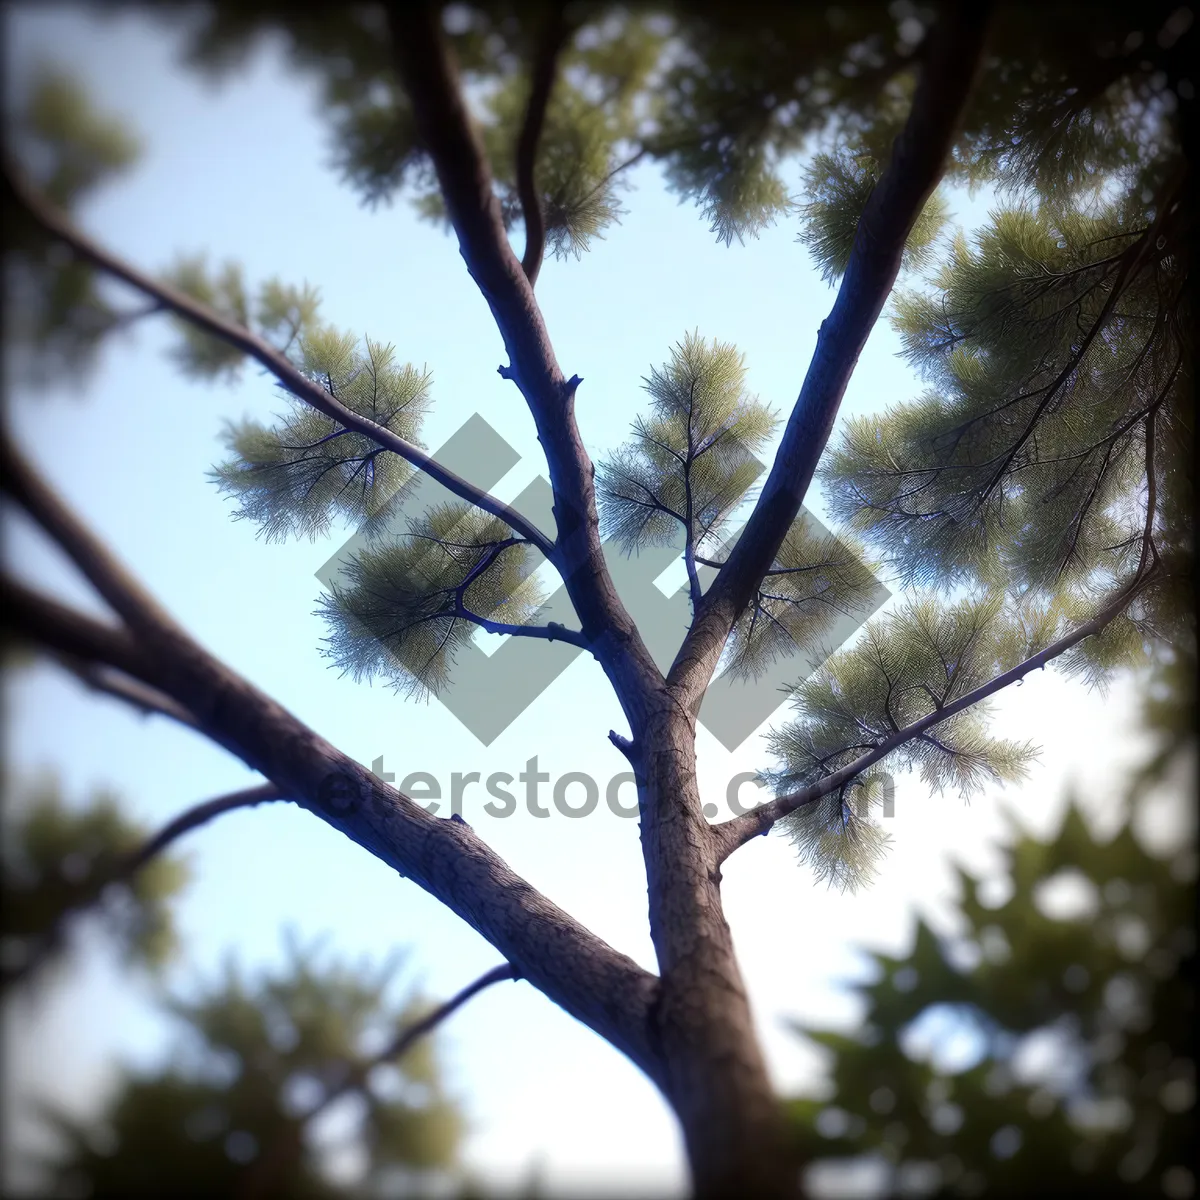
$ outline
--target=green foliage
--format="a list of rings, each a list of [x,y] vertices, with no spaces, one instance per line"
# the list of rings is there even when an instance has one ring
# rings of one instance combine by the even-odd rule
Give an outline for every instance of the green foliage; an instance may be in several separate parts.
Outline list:
[[[624,169],[643,156],[636,135],[660,108],[652,87],[665,41],[664,31],[638,15],[627,13],[586,23],[569,38],[558,59],[559,71],[545,115],[533,175],[545,223],[547,250],[557,258],[580,257],[623,212],[616,198]],[[518,22],[504,7],[463,9],[463,25],[451,35],[470,79],[481,97],[477,115],[506,229],[523,221],[516,177],[516,150],[527,109],[530,84],[528,70],[541,30],[537,21]],[[427,171],[414,196],[419,211],[429,218],[444,219],[444,207],[431,172]]]
[[[125,316],[104,294],[92,269],[74,258],[33,224],[23,210],[5,204],[5,285],[8,298],[5,335],[10,351],[16,349],[18,373],[38,385],[56,377],[85,374],[93,365],[101,340],[124,323]],[[8,122],[9,151],[19,158],[33,183],[56,204],[72,210],[97,189],[130,168],[139,155],[139,143],[120,118],[94,109],[79,82],[52,66],[42,65],[34,72],[25,101]]]
[[[296,346],[305,336],[322,337],[322,329],[318,319],[320,299],[318,290],[306,283],[300,287],[285,284],[276,276],[262,283],[252,304],[241,265],[231,259],[218,270],[211,269],[204,254],[180,257],[164,276],[164,281],[242,329],[255,332],[285,354],[295,354]],[[184,374],[197,379],[233,381],[239,376],[245,358],[241,350],[224,340],[208,334],[187,320],[175,317],[171,320],[180,340],[171,354]],[[252,313],[258,329],[252,324]]]
[[[180,291],[201,302],[223,317],[243,328],[249,328],[248,301],[242,269],[238,263],[229,260],[216,275],[209,274],[204,254],[181,259],[165,276],[165,281]],[[236,378],[243,360],[242,352],[227,342],[207,334],[188,321],[174,317],[172,322],[182,341],[172,355],[184,373],[198,378]]]
[[[270,38],[283,48],[292,67],[320,80],[320,104],[331,123],[330,164],[371,205],[390,198],[397,189],[411,182],[423,191],[433,186],[433,172],[417,138],[410,105],[393,77],[384,12],[362,6],[322,6],[302,9],[269,2],[262,3],[209,4],[200,9],[161,11],[162,19],[185,28],[185,57],[190,64],[216,80],[226,77],[245,65],[251,55]]]
[[[828,534],[805,510],[789,529],[769,571],[758,588],[755,598],[736,623],[726,646],[725,670],[737,678],[756,678],[780,658],[815,651],[840,615],[873,612],[881,587],[853,541]]]
[[[807,213],[825,270],[833,272],[864,195],[860,154],[881,165],[911,101],[918,49],[934,14],[916,4],[796,5],[781,13],[779,5],[750,1],[676,6],[593,5],[568,14],[580,23],[562,51],[535,172],[555,253],[578,254],[621,213],[613,191],[627,163],[649,160],[660,165],[671,188],[697,204],[721,242],[742,241],[796,208],[787,181],[816,136],[827,142],[836,170],[821,174]],[[954,152],[954,176],[1066,200],[1096,194],[1112,171],[1137,176],[1171,143],[1172,83],[1183,71],[1181,35],[1167,9],[1144,14],[1112,1],[1095,6],[1082,27],[1074,5],[1004,6],[994,20],[982,76]],[[430,217],[444,214],[430,163],[418,139],[412,112],[392,73],[384,14],[372,7],[306,9],[241,0],[161,13],[162,19],[185,28],[186,59],[214,75],[227,74],[273,33],[296,68],[316,77],[331,130],[332,164],[370,204],[404,191]],[[519,218],[513,174],[532,61],[547,17],[544,5],[490,2],[451,6],[445,21],[486,145],[509,226]],[[915,265],[937,220],[936,204],[909,249]]]
[[[984,904],[978,879],[962,870],[957,938],[943,943],[919,920],[912,951],[898,958],[871,952],[874,979],[853,989],[865,1005],[859,1034],[835,1034],[796,1023],[797,1032],[831,1052],[830,1086],[823,1096],[794,1100],[790,1105],[797,1148],[807,1162],[880,1157],[888,1169],[888,1192],[910,1185],[926,1195],[1020,1194],[1161,1196],[1191,1160],[1193,1086],[1194,872],[1183,857],[1169,865],[1147,853],[1126,823],[1111,840],[1099,841],[1073,804],[1056,836],[1045,842],[1018,831],[1005,849],[1012,894],[1000,905]],[[976,1060],[948,1063],[921,1050],[925,1038],[970,1037]],[[1052,1057],[1051,1069],[1036,1070],[1029,1053],[1038,1040]],[[1071,886],[1082,906],[1053,908],[1056,888],[1061,899]]]
[[[995,213],[970,247],[960,236],[931,293],[903,292],[896,302],[894,319],[909,358],[935,386],[923,396],[878,418],[849,421],[842,444],[827,457],[823,472],[834,511],[884,553],[907,584],[940,579],[1045,590],[1123,578],[1142,553],[1148,422],[1167,427],[1178,420],[1187,386],[1178,309],[1184,264],[1177,247],[1151,247],[1163,231],[1123,202],[1092,215],[1040,206]]]
[[[35,74],[26,108],[20,119],[21,135],[37,143],[34,152],[39,160],[38,184],[46,196],[59,206],[71,208],[85,195],[113,175],[129,168],[140,155],[139,142],[120,118],[94,110],[85,91],[78,81],[48,65],[43,65]]]
[[[843,274],[848,264],[860,217],[885,164],[867,154],[816,154],[804,172],[806,200],[800,209],[805,227],[799,238],[809,249],[827,281],[835,281]],[[914,225],[905,246],[902,268],[923,269],[934,261],[935,241],[949,216],[946,201],[940,193],[935,193],[926,204]]]
[[[248,420],[228,427],[224,438],[232,456],[214,469],[213,476],[222,492],[237,499],[236,517],[255,522],[268,541],[299,534],[314,539],[327,533],[336,518],[377,527],[390,515],[402,487],[414,474],[408,462],[295,399],[272,427]],[[260,296],[260,320],[274,328],[290,324],[289,342],[295,342],[298,366],[345,407],[417,445],[421,422],[430,405],[430,373],[397,363],[394,347],[367,340],[361,349],[355,335],[312,324],[306,293],[293,294],[273,283]]]
[[[794,690],[801,718],[774,736],[779,787],[801,787],[1086,621],[1138,572],[1154,569],[1126,612],[1057,661],[1093,684],[1192,635],[1192,441],[1188,221],[1182,204],[1178,101],[1186,40],[1174,14],[1100,3],[1082,24],[1074,6],[1000,7],[946,177],[992,188],[1004,199],[974,238],[938,236],[948,215],[944,195],[931,197],[904,249],[910,285],[893,300],[892,320],[927,391],[879,417],[850,420],[819,471],[840,536],[797,520],[727,644],[725,669],[752,679],[784,655],[815,653],[839,614],[867,608],[876,587],[856,538],[905,585],[951,594],[916,598]],[[671,189],[696,203],[726,245],[792,213],[827,280],[844,272],[864,208],[912,105],[931,10],[907,3],[790,7],[748,2],[686,6],[569,6],[573,27],[561,53],[534,168],[552,254],[579,256],[621,213],[616,194],[634,163],[655,163]],[[500,522],[458,505],[426,512],[403,537],[386,542],[408,466],[296,403],[274,423],[231,426],[216,482],[268,538],[327,534],[335,520],[352,520],[374,538],[321,608],[331,627],[327,653],[355,677],[383,676],[408,693],[441,689],[473,625],[524,625],[538,608],[527,551]],[[731,515],[750,496],[775,419],[745,388],[745,363],[732,345],[688,336],[646,381],[651,404],[627,443],[599,462],[596,479],[603,531],[629,551],[682,536],[694,601],[723,554]],[[274,35],[293,65],[315,77],[332,128],[334,165],[369,203],[404,193],[427,217],[445,218],[435,176],[392,66],[387,21],[378,7],[309,10],[241,0],[163,18],[184,24],[190,61],[219,74]],[[252,322],[343,403],[415,442],[428,400],[428,375],[395,364],[392,351],[319,324],[316,293],[268,282],[254,300],[239,270],[189,259],[175,267],[175,283],[241,325]],[[521,222],[514,162],[548,10],[543,5],[495,2],[447,6],[443,23],[459,64],[507,229]],[[833,882],[850,886],[868,876],[884,844],[869,815],[879,776],[866,775],[786,822],[804,860]],[[933,785],[970,790],[986,779],[1017,778],[1030,751],[988,737],[982,711],[959,714],[894,753]],[[237,371],[239,352],[187,329],[177,356],[186,372],[210,377]]]
[[[728,245],[754,235],[793,209],[785,179],[785,166],[802,152],[813,133],[827,126],[831,114],[851,107],[869,124],[876,109],[878,85],[903,67],[913,45],[895,37],[896,24],[883,6],[832,7],[749,4],[734,5],[708,4],[692,6],[678,24],[679,45],[663,83],[661,127],[647,138],[673,189],[697,203],[718,239]],[[803,61],[795,54],[803,46]]]
[[[65,917],[101,896],[95,910],[106,933],[125,958],[155,968],[164,964],[177,948],[170,903],[186,882],[187,872],[181,860],[161,855],[129,879],[107,883],[125,860],[144,840],[147,832],[123,813],[119,798],[106,789],[97,789],[83,806],[67,806],[54,779],[45,778],[9,797],[4,809],[3,870],[0,885],[3,901],[0,928],[8,968],[18,969],[33,955],[41,955],[46,948],[57,957],[66,947]]]
[[[1022,660],[1035,650],[1032,634],[1017,651],[1015,630],[1023,626],[997,597],[944,605],[920,598],[908,600],[884,617],[868,623],[861,638],[791,690],[798,718],[768,735],[768,747],[780,764],[765,776],[781,795],[795,791],[845,766],[902,729],[957,700],[997,675],[1013,656]],[[987,733],[987,705],[978,703],[899,746],[887,759],[889,768],[917,769],[930,789],[954,788],[966,797],[990,781],[1022,779],[1034,748],[994,738]],[[798,848],[801,861],[814,867],[819,877],[844,888],[869,880],[887,841],[870,819],[872,779],[868,774],[857,782],[857,812],[844,789],[800,808],[780,823]]]
[[[545,600],[532,573],[538,562],[527,545],[516,538],[502,521],[464,504],[452,503],[433,508],[411,522],[408,534],[378,549],[359,552],[343,568],[341,579],[321,602],[321,613],[331,626],[327,652],[339,668],[357,679],[382,676],[399,691],[414,695],[436,693],[447,685],[456,656],[483,623],[528,624]]]
[[[442,1172],[453,1166],[463,1126],[455,1107],[442,1090],[432,1043],[424,1038],[397,1061],[385,1064],[375,1058],[376,1051],[427,1010],[412,993],[397,1004],[388,994],[398,963],[394,960],[380,967],[342,962],[291,942],[283,968],[248,977],[230,960],[221,978],[195,998],[171,1003],[185,1035],[170,1064],[158,1070],[125,1073],[96,1121],[78,1122],[49,1107],[45,1118],[62,1140],[62,1148],[47,1165],[59,1186],[85,1186],[92,1197],[235,1195],[265,1158],[274,1164],[259,1194],[272,1197],[330,1198],[380,1189],[396,1174]],[[328,1095],[348,1082],[360,1106],[350,1142],[366,1153],[366,1177],[353,1189],[331,1182],[310,1119]]]
[[[546,114],[534,177],[546,224],[546,249],[558,258],[579,257],[590,247],[591,240],[622,215],[615,194],[613,146],[617,139],[612,112],[603,104],[598,105],[567,77],[557,82]],[[522,219],[515,174],[514,148],[526,110],[528,83],[523,76],[513,76],[499,85],[486,102],[490,119],[484,126],[484,139],[496,171],[497,190],[506,227],[511,228]],[[429,210],[432,195],[425,200]]]
[[[671,362],[652,370],[644,385],[650,398],[651,416],[635,421],[633,439],[597,468],[597,490],[604,533],[631,551],[643,544],[669,543],[682,527],[698,551],[719,538],[733,509],[745,498],[763,466],[753,454],[764,447],[778,424],[770,410],[745,391],[745,359],[730,343],[708,342],[693,332],[673,348]]]

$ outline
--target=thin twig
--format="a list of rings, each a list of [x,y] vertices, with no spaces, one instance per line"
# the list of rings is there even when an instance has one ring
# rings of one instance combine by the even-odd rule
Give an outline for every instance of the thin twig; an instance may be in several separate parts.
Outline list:
[[[45,961],[59,941],[66,921],[96,906],[111,886],[127,882],[180,837],[228,812],[286,798],[276,785],[268,783],[224,795],[194,806],[178,816],[98,879],[89,883],[84,892],[57,915],[46,930],[39,934],[20,966],[0,974],[0,986],[7,988],[19,984],[30,977]]]
[[[92,690],[121,700],[145,714],[166,716],[186,726],[202,732],[199,723],[193,714],[163,692],[134,678],[129,677],[102,663],[83,661],[61,652],[52,656],[67,670]]]
[[[303,1150],[302,1130],[349,1092],[363,1087],[371,1071],[399,1058],[478,993],[497,983],[520,978],[512,964],[505,963],[490,970],[424,1017],[403,1029],[385,1049],[367,1061],[351,1068],[340,1083],[328,1091],[316,1105],[304,1114],[297,1125],[284,1128],[262,1156],[248,1169],[236,1194],[237,1200],[254,1200],[269,1193]]]

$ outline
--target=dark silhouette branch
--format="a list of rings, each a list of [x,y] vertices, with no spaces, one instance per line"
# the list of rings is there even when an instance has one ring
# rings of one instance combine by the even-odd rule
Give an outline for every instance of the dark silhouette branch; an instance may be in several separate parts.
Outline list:
[[[516,151],[516,179],[525,230],[525,249],[521,264],[531,287],[535,285],[544,257],[546,238],[545,214],[536,184],[536,163],[539,144],[556,75],[559,55],[569,35],[569,28],[564,18],[563,4],[556,2],[551,4],[532,64],[530,93]]]
[[[819,330],[815,352],[770,473],[744,530],[711,587],[669,673],[668,682],[685,705],[694,706],[706,690],[732,628],[753,597],[801,507],[821,455],[829,439],[840,403],[862,350],[893,287],[909,233],[939,181],[981,63],[987,23],[987,5],[943,5],[939,21],[929,36],[920,78],[905,126],[893,145],[891,157],[861,215],[848,263],[833,308]]]
[[[39,226],[69,247],[75,255],[154,299],[163,308],[260,363],[292,395],[344,427],[363,436],[414,465],[461,499],[499,518],[533,544],[553,563],[557,558],[553,543],[522,515],[436,462],[424,450],[388,429],[344,406],[322,385],[308,378],[280,352],[247,328],[225,318],[192,297],[139,271],[92,240],[31,186],[15,163],[5,158],[5,187]]]
[[[61,666],[75,676],[89,689],[118,699],[148,715],[161,715],[201,732],[195,716],[157,689],[125,675],[104,664],[75,659],[65,653],[52,655]]]
[[[61,939],[63,929],[68,919],[81,915],[96,906],[110,887],[127,883],[141,870],[182,836],[228,812],[286,798],[274,784],[264,784],[224,795],[197,805],[181,814],[97,879],[88,881],[78,896],[54,918],[48,929],[37,935],[33,945],[20,965],[0,975],[0,985],[6,988],[20,984],[34,974]]]
[[[173,619],[142,587],[104,544],[76,521],[59,498],[37,473],[18,450],[6,431],[0,432],[0,485],[66,553],[100,595],[136,634],[147,628],[178,628]]]
[[[289,798],[275,784],[266,783],[224,795],[197,805],[176,817],[128,858],[108,882],[113,882],[131,876],[183,835],[231,811]]]
[[[4,606],[4,627],[13,635],[76,661],[103,664],[117,669],[125,675],[155,687],[157,678],[152,661],[126,629],[82,613],[24,584],[9,578],[0,578],[0,601]]]
[[[572,644],[584,650],[588,649],[588,643],[580,632],[554,622],[544,626],[514,624],[494,621],[471,612],[460,604],[453,614],[474,624],[491,634],[531,638],[537,640],[558,641]]]

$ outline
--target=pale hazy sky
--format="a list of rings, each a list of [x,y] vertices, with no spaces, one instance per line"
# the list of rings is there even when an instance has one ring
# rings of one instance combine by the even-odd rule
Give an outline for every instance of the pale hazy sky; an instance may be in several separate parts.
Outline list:
[[[147,153],[135,171],[88,203],[81,221],[107,245],[151,271],[197,249],[244,262],[250,281],[273,275],[320,285],[327,319],[396,345],[400,358],[432,368],[435,405],[424,439],[434,447],[477,411],[524,456],[495,491],[508,500],[540,472],[532,425],[513,387],[497,377],[502,343],[450,237],[416,220],[404,204],[369,212],[332,175],[311,85],[288,74],[269,49],[227,85],[214,90],[174,64],[171,40],[134,15],[102,23],[81,10],[9,8],[9,86],[44,55],[77,69],[102,104],[126,116],[143,134]],[[235,388],[184,383],[165,359],[166,328],[148,324],[111,346],[86,394],[14,395],[11,416],[22,445],[149,587],[208,646],[357,759],[403,774],[519,770],[535,754],[552,777],[577,769],[604,780],[625,766],[605,736],[622,718],[598,669],[581,658],[486,751],[440,704],[414,704],[337,676],[319,654],[316,571],[341,541],[265,546],[206,481],[224,419],[277,412],[277,391],[253,368]],[[851,897],[814,887],[783,839],[757,839],[725,867],[726,906],[775,1079],[791,1090],[815,1079],[820,1060],[786,1031],[789,1017],[846,1024],[856,1015],[838,984],[862,968],[857,943],[901,951],[918,910],[944,929],[953,856],[979,870],[994,869],[1005,805],[1038,831],[1054,828],[1068,777],[1080,782],[1083,803],[1102,816],[1136,741],[1125,732],[1134,700],[1127,684],[1103,699],[1044,671],[998,702],[995,725],[1009,736],[1039,740],[1045,751],[1026,788],[972,800],[926,794],[917,780],[899,780],[891,855],[874,887]],[[581,262],[547,263],[538,292],[563,370],[585,377],[577,399],[583,438],[595,457],[622,440],[641,403],[640,380],[688,329],[734,341],[747,354],[750,388],[781,410],[793,401],[831,296],[786,221],[744,247],[719,247],[696,211],[667,194],[651,170],[625,200],[630,214]],[[466,1159],[477,1175],[498,1185],[538,1171],[549,1191],[623,1187],[677,1194],[684,1180],[680,1143],[669,1113],[648,1081],[605,1044],[523,983],[491,988],[447,1024],[443,1040],[447,1075],[471,1116]],[[186,842],[195,877],[178,909],[186,953],[170,980],[181,989],[233,951],[246,963],[278,961],[285,923],[309,937],[325,931],[350,956],[409,947],[410,976],[435,995],[448,995],[500,960],[497,952],[440,905],[310,815],[286,805],[227,816]],[[251,782],[253,775],[219,749],[160,720],[144,721],[43,668],[10,685],[7,753],[18,772],[54,766],[75,798],[102,781],[117,786],[141,819],[156,825],[193,802]],[[169,1031],[151,1016],[145,988],[92,952],[41,1011],[8,1014],[9,1089],[35,1088],[81,1108],[100,1093],[113,1060],[150,1063],[170,1045]],[[520,874],[613,944],[653,968],[636,823],[599,810],[584,821],[489,818],[464,812]],[[910,396],[918,387],[882,323],[864,353],[842,411],[867,413]],[[8,550],[23,572],[80,603],[95,603],[58,555],[14,521]],[[720,803],[729,777],[766,764],[759,736],[730,754],[705,733],[699,747],[704,795]],[[978,221],[984,207],[958,198],[962,219]]]

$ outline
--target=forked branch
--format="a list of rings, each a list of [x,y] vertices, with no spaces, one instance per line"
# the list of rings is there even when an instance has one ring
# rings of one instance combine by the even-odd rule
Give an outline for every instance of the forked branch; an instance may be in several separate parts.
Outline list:
[[[468,270],[488,304],[508,352],[509,364],[500,368],[501,375],[517,384],[532,414],[547,463],[553,493],[558,568],[587,639],[628,707],[661,682],[661,674],[611,581],[601,543],[593,480],[594,469],[574,419],[574,400],[580,377],[566,378],[557,361],[529,279],[510,244],[483,144],[466,102],[454,56],[442,29],[440,5],[413,0],[386,5],[397,72],[411,103],[418,132],[434,166],[443,200]]]
[[[569,34],[561,3],[555,2],[550,5],[542,32],[536,48],[531,73],[531,87],[516,153],[516,179],[525,230],[525,249],[521,264],[532,288],[535,284],[543,261],[546,241],[546,218],[536,184],[536,160],[546,114],[556,75],[559,56]]]
[[[26,508],[98,587],[104,584],[113,607],[139,617],[138,635],[79,614],[17,583],[6,588],[22,609],[18,628],[65,653],[114,666],[157,689],[191,713],[206,736],[232,752],[288,796],[434,896],[476,929],[536,988],[626,1054],[654,1080],[661,1081],[662,1065],[652,1038],[650,1015],[660,987],[657,978],[611,947],[516,875],[466,822],[438,818],[330,744],[286,709],[202,648],[172,620],[155,621],[156,604],[142,605],[147,593],[127,573],[117,574],[115,561],[90,529],[10,447],[9,458],[18,465]]]
[[[127,629],[80,612],[20,582],[7,578],[0,578],[0,599],[4,612],[4,628],[19,639],[28,641],[75,661],[112,667],[129,677],[155,687],[158,679],[151,659]]]

